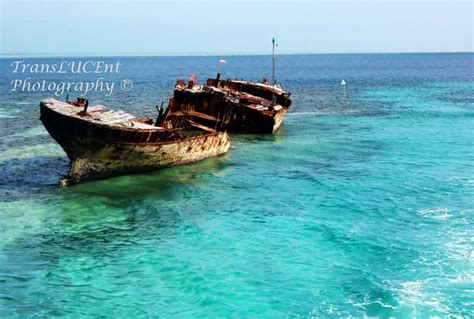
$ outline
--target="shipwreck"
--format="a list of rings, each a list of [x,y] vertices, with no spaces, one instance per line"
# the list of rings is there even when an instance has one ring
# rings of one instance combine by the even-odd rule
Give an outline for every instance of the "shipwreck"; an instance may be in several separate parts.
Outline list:
[[[176,82],[173,96],[170,100],[167,112],[170,118],[188,118],[197,123],[222,131],[257,133],[273,133],[277,131],[281,124],[287,111],[291,104],[290,93],[285,92],[278,84],[271,85],[265,79],[260,82],[254,82],[239,80],[220,80],[220,74],[214,79],[208,79],[204,85],[200,85],[191,80],[187,84],[183,79]]]
[[[190,76],[187,84],[183,79],[176,82],[173,96],[170,100],[166,115],[172,118],[188,118],[197,123],[222,131],[257,133],[275,133],[281,125],[285,115],[291,104],[290,93],[284,91],[276,81],[275,72],[275,49],[277,45],[274,38],[272,38],[272,81],[263,78],[261,82],[255,82],[239,80],[221,80],[219,72],[215,79],[208,79],[204,85],[198,85],[196,75]],[[226,63],[226,60],[219,60],[219,63]]]
[[[186,117],[174,118],[168,118],[162,113],[155,122],[150,118],[139,119],[132,115],[123,111],[108,110],[102,105],[89,106],[88,100],[80,98],[73,102],[68,101],[64,102],[53,98],[41,100],[40,107],[41,121],[49,133],[62,147],[70,160],[70,167],[69,174],[59,182],[61,187],[87,180],[96,179],[122,174],[135,173],[199,161],[206,158],[220,155],[227,152],[230,146],[230,139],[227,133],[207,127]]]

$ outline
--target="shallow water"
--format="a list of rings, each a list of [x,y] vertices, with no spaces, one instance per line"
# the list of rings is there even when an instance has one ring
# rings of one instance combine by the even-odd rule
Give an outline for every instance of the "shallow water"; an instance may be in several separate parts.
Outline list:
[[[278,57],[278,78],[292,94],[294,103],[277,135],[234,135],[230,153],[194,164],[138,175],[125,176],[59,189],[54,186],[61,175],[67,173],[67,158],[59,146],[48,136],[38,119],[38,101],[49,94],[10,92],[11,60],[1,59],[0,139],[0,317],[85,315],[90,316],[231,316],[338,316],[419,317],[453,315],[467,316],[474,312],[474,253],[473,249],[474,189],[474,109],[473,54],[385,54],[381,55],[302,55]],[[142,115],[153,115],[153,106],[168,97],[176,78],[198,73],[200,81],[220,70],[227,77],[243,77],[257,80],[271,70],[268,57],[225,57],[227,64],[219,67],[216,57],[165,57],[157,58],[107,58],[122,61],[123,71],[117,78],[129,78],[135,83],[132,92],[118,92],[107,98],[98,94],[92,100]],[[339,81],[347,80],[348,101],[343,99]],[[63,59],[38,59],[42,63]]]

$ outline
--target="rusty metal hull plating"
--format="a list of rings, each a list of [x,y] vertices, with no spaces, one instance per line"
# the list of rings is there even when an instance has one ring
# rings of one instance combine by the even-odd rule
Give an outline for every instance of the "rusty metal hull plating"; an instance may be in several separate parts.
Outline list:
[[[281,125],[285,115],[291,104],[290,95],[279,88],[259,83],[227,80],[209,79],[204,86],[195,85],[190,87],[184,85],[182,81],[178,81],[170,105],[169,117],[179,117],[184,116],[204,125],[224,131],[235,132],[266,133],[275,133]]]
[[[40,105],[42,122],[49,133],[64,149],[70,160],[70,168],[69,175],[62,182],[61,186],[88,180],[103,178],[122,174],[142,172],[170,166],[195,162],[210,157],[219,155],[227,152],[230,146],[230,139],[227,133],[214,131],[196,134],[192,136],[178,136],[179,130],[175,132],[171,130],[157,131],[144,131],[129,129],[120,129],[92,124],[86,120],[79,120],[57,112],[49,108],[47,104],[42,102]]]

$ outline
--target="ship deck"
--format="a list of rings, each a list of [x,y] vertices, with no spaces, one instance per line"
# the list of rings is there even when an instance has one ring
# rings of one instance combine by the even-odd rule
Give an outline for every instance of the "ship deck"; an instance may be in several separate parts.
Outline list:
[[[184,92],[195,93],[213,92],[222,94],[225,98],[230,101],[241,105],[258,111],[264,113],[272,114],[280,110],[283,107],[280,105],[274,105],[272,110],[270,110],[271,101],[262,97],[245,92],[239,91],[229,88],[225,88],[209,86],[203,87],[199,85],[196,85],[192,88],[184,88],[176,87],[175,90],[180,90]],[[207,114],[201,113],[194,115],[199,117],[203,117]],[[173,114],[177,115],[175,111]],[[210,120],[216,120],[214,119],[210,118]],[[263,83],[262,86],[266,86]]]
[[[84,107],[75,105],[52,98],[49,98],[41,101],[43,105],[56,112],[64,115],[70,117],[100,125],[105,125],[114,128],[128,128],[149,131],[159,131],[164,129],[160,127],[140,122],[135,116],[121,110],[106,110],[105,106],[99,105],[89,106],[86,113],[83,112]]]

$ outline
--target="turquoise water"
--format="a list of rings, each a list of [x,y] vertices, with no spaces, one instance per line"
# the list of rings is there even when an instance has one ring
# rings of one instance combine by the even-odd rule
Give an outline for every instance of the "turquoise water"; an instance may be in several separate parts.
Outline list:
[[[277,135],[234,135],[231,151],[224,156],[189,165],[138,175],[125,176],[59,189],[54,184],[68,170],[65,154],[44,131],[38,119],[38,100],[48,94],[9,92],[9,60],[0,60],[3,77],[0,110],[1,141],[0,166],[0,317],[86,316],[139,317],[154,316],[330,317],[365,316],[402,318],[457,315],[466,317],[474,313],[474,169],[474,109],[473,54],[399,54],[395,55],[332,55],[284,56],[279,58],[279,79],[293,94],[294,105]],[[120,75],[134,80],[134,90],[107,97],[96,96],[96,101],[110,105],[117,105],[140,114],[152,114],[153,105],[168,97],[176,77],[196,73],[211,76],[218,67],[214,57],[185,57],[177,58],[119,58],[127,69]],[[226,57],[225,75],[257,79],[268,72],[268,57]],[[339,85],[343,77],[348,83],[348,99],[345,103]]]

